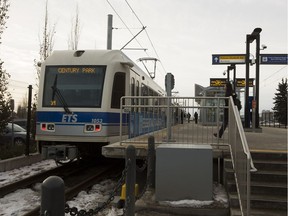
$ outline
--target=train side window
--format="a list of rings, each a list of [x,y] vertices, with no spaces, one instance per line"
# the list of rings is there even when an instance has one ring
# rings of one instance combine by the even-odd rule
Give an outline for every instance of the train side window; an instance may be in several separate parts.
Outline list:
[[[135,80],[132,76],[131,81],[131,96],[135,96]]]
[[[131,96],[135,96],[135,80],[133,76],[131,79]],[[132,101],[131,105],[135,105],[136,101],[136,99],[134,98],[132,98],[131,103]],[[133,113],[134,109],[133,106],[131,110]]]
[[[140,95],[139,90],[140,92],[140,84],[138,80],[136,82],[136,96],[139,96]],[[136,99],[136,104],[139,105],[139,98]],[[139,112],[139,107],[135,110],[138,112]]]
[[[123,96],[125,96],[125,73],[121,72],[116,72],[114,76],[113,87],[112,91],[111,104],[111,108],[120,108],[120,98]]]
[[[140,86],[139,81],[137,79],[136,88],[136,96],[139,96],[139,92]]]

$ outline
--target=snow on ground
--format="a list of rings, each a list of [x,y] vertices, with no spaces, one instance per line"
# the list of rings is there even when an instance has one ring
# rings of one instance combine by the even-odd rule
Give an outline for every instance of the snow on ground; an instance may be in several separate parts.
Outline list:
[[[228,205],[228,199],[227,194],[223,186],[219,184],[214,184],[213,191],[213,200],[202,201],[196,200],[188,200],[170,201],[165,201],[159,202],[162,204],[167,206],[176,207],[191,207],[198,208],[207,206],[212,205],[215,201],[226,206]]]
[[[0,187],[5,185],[9,183],[12,183],[17,181],[28,177],[56,167],[57,166],[54,160],[46,160],[27,166],[9,171],[4,172],[0,172]]]
[[[20,216],[24,215],[27,211],[32,209],[39,205],[41,200],[40,199],[41,183],[37,183],[33,188],[29,189],[20,189],[13,193],[7,195],[0,199],[0,216]],[[109,196],[109,194],[113,189],[117,182],[108,179],[103,181],[98,184],[94,185],[91,190],[87,192],[85,191],[80,192],[77,197],[72,200],[66,203],[71,207],[75,207],[79,210],[83,209],[85,210],[94,209],[98,207],[99,203],[105,202]],[[40,172],[46,170],[56,167],[56,163],[52,160],[46,160],[35,164],[17,169],[5,172],[0,172],[0,187],[7,184]],[[210,205],[212,201],[183,200],[180,201],[168,202],[167,205],[172,206],[185,206],[192,207]],[[214,193],[214,200],[226,204],[228,203],[226,193],[224,189],[221,185],[215,185],[213,193]],[[115,216],[122,215],[123,211],[112,206],[110,208],[105,210],[97,215],[108,216]],[[68,216],[71,214],[66,214],[64,215]]]

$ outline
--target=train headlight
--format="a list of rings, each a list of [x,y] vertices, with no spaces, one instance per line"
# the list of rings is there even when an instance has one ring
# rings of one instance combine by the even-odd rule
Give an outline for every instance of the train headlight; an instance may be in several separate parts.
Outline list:
[[[97,132],[101,131],[101,124],[86,124],[84,128],[84,132],[89,133]]]
[[[85,125],[85,131],[88,132],[93,132],[94,130],[94,125]]]

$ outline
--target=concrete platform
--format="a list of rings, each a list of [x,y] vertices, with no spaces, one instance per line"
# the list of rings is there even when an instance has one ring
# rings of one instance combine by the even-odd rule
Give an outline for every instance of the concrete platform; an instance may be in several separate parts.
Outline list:
[[[167,129],[159,130],[159,131],[137,137],[119,142],[107,145],[102,147],[102,155],[106,157],[113,158],[125,158],[125,151],[127,146],[131,145],[135,146],[136,150],[136,158],[144,158],[147,156],[148,142],[148,137],[152,135],[155,137],[155,146],[162,144],[177,143],[191,145],[189,144],[199,145],[211,145],[213,149],[213,158],[220,157],[229,153],[229,149],[227,141],[228,137],[226,132],[222,139],[217,140],[212,134],[217,131],[217,126],[205,126],[193,123],[186,123],[177,125],[172,127],[172,135],[171,139],[167,142]]]
[[[33,155],[25,156],[21,156],[9,159],[4,160],[0,160],[0,172],[1,172],[10,171],[8,170],[16,169],[21,167],[30,165],[34,163],[36,163],[42,160],[41,155],[42,154],[31,154]]]
[[[252,132],[247,131],[245,133],[248,145],[250,149],[250,151],[257,151],[282,152],[287,152],[287,129],[283,128],[266,127],[262,127],[262,133]]]
[[[135,146],[136,150],[136,158],[138,159],[142,159],[147,157],[147,154],[148,144],[139,144],[131,142],[132,143],[121,144],[120,142],[116,142],[118,143],[115,143],[105,146],[102,147],[102,155],[109,158],[125,158],[125,154],[126,148],[130,145],[131,145]],[[213,152],[213,158],[223,157],[229,154],[229,150],[228,146],[224,145],[217,146],[217,145],[212,144]],[[159,144],[155,144],[156,147],[161,144],[157,143]],[[211,144],[207,144],[205,145],[209,145]]]
[[[184,124],[173,128],[178,135],[175,139],[176,143],[198,144],[211,145],[213,149],[213,157],[216,158],[226,156],[229,152],[227,138],[228,128],[225,132],[223,138],[218,140],[213,137],[213,132],[217,131],[217,127],[208,127],[197,125],[188,126]],[[264,151],[287,152],[287,129],[283,128],[263,127],[261,129],[262,133],[250,131],[249,130],[245,132],[247,142],[251,152],[256,151]],[[102,147],[102,155],[106,157],[115,158],[125,158],[125,150],[128,145],[134,145],[136,148],[136,158],[145,158],[147,154],[147,149],[148,137],[151,135],[146,135],[141,137],[140,139],[135,139],[127,140],[121,143],[119,142],[115,143]],[[165,131],[159,131],[159,132],[152,134],[155,138],[155,146],[168,142],[164,141],[166,136]],[[201,133],[197,135],[196,134],[198,130],[201,130]],[[190,143],[186,141],[190,139]]]

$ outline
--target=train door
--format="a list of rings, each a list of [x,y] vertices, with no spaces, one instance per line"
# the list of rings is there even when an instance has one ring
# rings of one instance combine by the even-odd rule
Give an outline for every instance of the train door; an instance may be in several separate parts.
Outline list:
[[[132,98],[131,101],[131,105],[135,105],[137,107],[133,107],[130,109],[129,128],[129,137],[131,138],[136,136],[139,132],[139,115],[138,111],[139,109],[137,106],[139,102],[139,99],[137,98]],[[139,96],[139,89],[140,83],[138,79],[137,81],[137,77],[131,77],[130,80],[130,94],[132,97]]]

